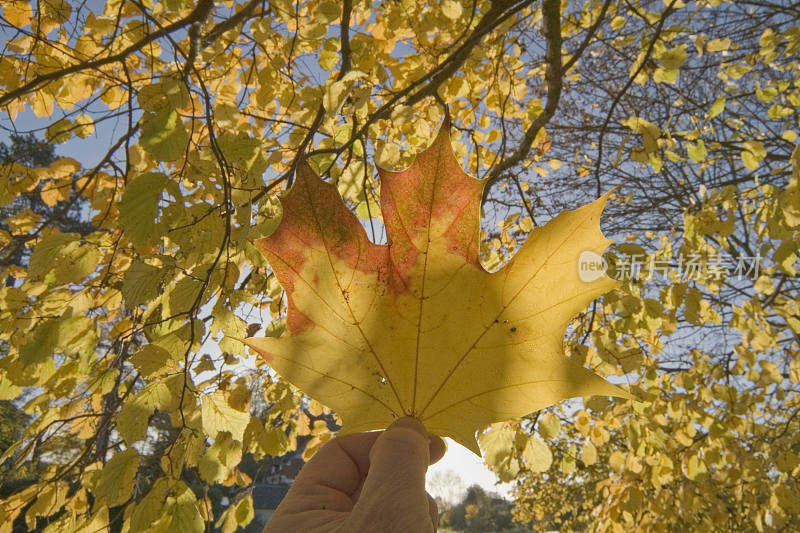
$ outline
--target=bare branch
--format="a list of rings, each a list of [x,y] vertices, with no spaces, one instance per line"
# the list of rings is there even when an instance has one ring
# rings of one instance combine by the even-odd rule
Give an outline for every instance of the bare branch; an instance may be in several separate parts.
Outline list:
[[[542,7],[545,38],[547,42],[546,54],[547,68],[546,78],[547,84],[547,102],[543,111],[533,122],[528,129],[518,147],[509,157],[505,158],[489,172],[484,190],[484,201],[492,185],[501,179],[505,171],[521,162],[528,153],[538,133],[549,121],[557,109],[562,89],[562,77],[563,73],[561,51],[562,37],[561,39],[560,5],[559,0],[545,0]]]

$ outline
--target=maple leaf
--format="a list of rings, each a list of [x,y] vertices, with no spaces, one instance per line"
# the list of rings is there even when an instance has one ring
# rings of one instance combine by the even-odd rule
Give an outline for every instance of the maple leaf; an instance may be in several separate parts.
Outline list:
[[[370,242],[362,225],[344,203],[333,185],[322,181],[306,163],[298,168],[295,182],[283,199],[283,219],[273,234],[255,243],[269,262],[288,299],[287,332],[279,338],[247,338],[245,343],[266,358],[276,371],[307,394],[330,407],[341,417],[345,433],[385,428],[397,417],[414,416],[435,434],[450,437],[480,455],[475,432],[493,422],[517,418],[574,396],[607,395],[631,398],[628,393],[564,356],[563,336],[569,321],[595,298],[614,288],[617,282],[605,276],[589,283],[579,281],[578,256],[588,249],[600,255],[609,244],[598,224],[607,197],[562,215],[532,232],[513,259],[500,271],[489,274],[479,262],[480,204],[484,183],[464,173],[453,153],[447,120],[431,146],[421,153],[409,168],[398,172],[379,169],[381,180],[380,206],[388,237],[387,246]]]

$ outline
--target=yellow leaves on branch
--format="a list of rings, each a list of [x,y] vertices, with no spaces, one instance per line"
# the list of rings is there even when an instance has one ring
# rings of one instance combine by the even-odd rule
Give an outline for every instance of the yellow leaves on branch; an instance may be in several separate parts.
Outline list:
[[[203,396],[201,412],[203,429],[207,434],[213,438],[217,438],[218,433],[224,431],[229,432],[236,440],[242,442],[245,430],[250,420],[249,413],[239,411],[230,407],[223,393],[219,391],[211,395]]]
[[[577,261],[582,251],[602,254],[609,242],[600,232],[599,221],[607,197],[560,216],[533,232],[509,265],[490,275],[478,261],[481,197],[484,183],[464,174],[453,154],[447,120],[435,140],[405,171],[381,170],[381,211],[390,244],[374,245],[332,185],[323,182],[307,165],[301,166],[291,189],[283,199],[283,220],[273,235],[256,242],[288,295],[288,332],[279,338],[248,338],[246,344],[264,356],[275,370],[306,393],[335,410],[342,419],[344,432],[381,429],[400,416],[415,416],[433,433],[450,437],[479,454],[475,433],[491,423],[516,418],[574,396],[606,395],[630,398],[629,394],[564,356],[562,344],[565,330],[570,320],[593,300],[618,284],[606,276],[586,284],[578,278]],[[538,469],[550,461],[538,448],[526,452]]]

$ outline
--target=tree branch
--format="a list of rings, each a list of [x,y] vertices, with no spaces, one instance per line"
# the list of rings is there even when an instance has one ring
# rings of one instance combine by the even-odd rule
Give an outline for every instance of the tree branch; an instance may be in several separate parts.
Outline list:
[[[616,95],[607,113],[598,138],[598,151],[595,163],[594,175],[597,186],[596,191],[597,198],[601,195],[601,183],[599,174],[603,151],[603,144],[606,131],[614,112],[622,97],[627,91],[648,62],[654,48],[655,43],[658,39],[661,33],[665,23],[672,11],[672,7],[676,0],[673,0],[665,9],[658,23],[653,36],[638,68],[629,77],[625,85]]]
[[[252,0],[246,4],[239,11],[229,18],[224,20],[216,25],[200,39],[200,49],[208,47],[225,32],[234,28],[239,24],[244,22],[251,15],[257,6],[261,4],[263,0]]]
[[[492,185],[501,179],[505,171],[518,164],[528,153],[538,133],[549,121],[556,112],[562,90],[562,77],[563,73],[561,51],[562,44],[560,18],[560,0],[545,0],[542,6],[544,31],[547,44],[546,51],[547,70],[546,74],[547,88],[547,102],[543,111],[533,122],[528,129],[518,147],[509,157],[505,158],[491,170],[486,179],[487,183],[484,189],[484,201]]]
[[[426,97],[435,95],[438,88],[448,77],[440,74],[447,71],[450,75],[463,65],[472,49],[479,44],[482,38],[497,26],[529,5],[528,0],[514,2],[495,2],[473,32],[465,42],[427,75],[412,83],[403,90],[398,92],[373,113],[359,129],[341,146],[337,148],[316,150],[308,153],[307,156],[324,153],[340,153],[346,150],[365,134],[371,125],[378,120],[389,117],[392,111],[397,104],[405,99],[405,105],[413,105],[421,101]],[[417,92],[413,91],[422,86]]]
[[[38,76],[29,82],[14,90],[0,96],[0,106],[5,105],[38,88],[42,85],[71,74],[85,70],[96,69],[112,63],[124,60],[127,56],[140,50],[150,43],[162,37],[187,26],[205,20],[213,7],[213,0],[200,0],[194,10],[186,17],[170,24],[150,34],[116,54],[104,58],[71,65],[71,66]]]

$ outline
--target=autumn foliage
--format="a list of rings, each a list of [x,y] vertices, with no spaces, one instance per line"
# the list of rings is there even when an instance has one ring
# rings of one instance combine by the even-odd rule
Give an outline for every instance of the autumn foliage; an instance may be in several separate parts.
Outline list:
[[[382,427],[395,414],[414,414],[474,449],[503,480],[515,482],[513,512],[518,523],[545,529],[612,531],[788,531],[800,529],[800,316],[797,269],[800,218],[799,13],[791,2],[699,0],[477,1],[184,0],[92,2],[1,0],[0,123],[0,400],[5,414],[0,433],[0,530],[232,531],[254,519],[252,490],[278,458],[299,448],[306,459],[343,423],[345,431]],[[558,306],[580,283],[573,257],[586,249],[602,254],[619,283],[599,280],[569,305]],[[370,395],[353,396],[326,382],[341,361]],[[527,278],[543,282],[521,300],[519,316],[506,309],[503,290]],[[521,386],[549,372],[569,377],[563,389]],[[521,387],[474,403],[468,395],[511,383]],[[546,252],[561,243],[569,249],[556,269]]]
[[[250,338],[245,343],[266,357],[271,367],[303,391],[333,409],[341,419],[344,433],[382,429],[401,416],[415,416],[430,431],[451,438],[478,454],[476,434],[490,423],[513,419],[575,396],[607,395],[631,398],[630,394],[563,356],[563,333],[570,320],[591,301],[618,284],[605,276],[590,283],[581,281],[576,267],[581,251],[603,252],[609,243],[599,230],[599,220],[606,198],[560,216],[532,233],[511,262],[498,272],[487,273],[479,261],[480,200],[484,183],[465,174],[452,153],[449,116],[433,142],[405,171],[380,170],[381,217],[386,227],[388,245],[370,244],[365,229],[342,202],[336,189],[322,180],[303,162],[283,203],[281,223],[272,235],[256,242],[288,296],[287,332],[279,338]]]

